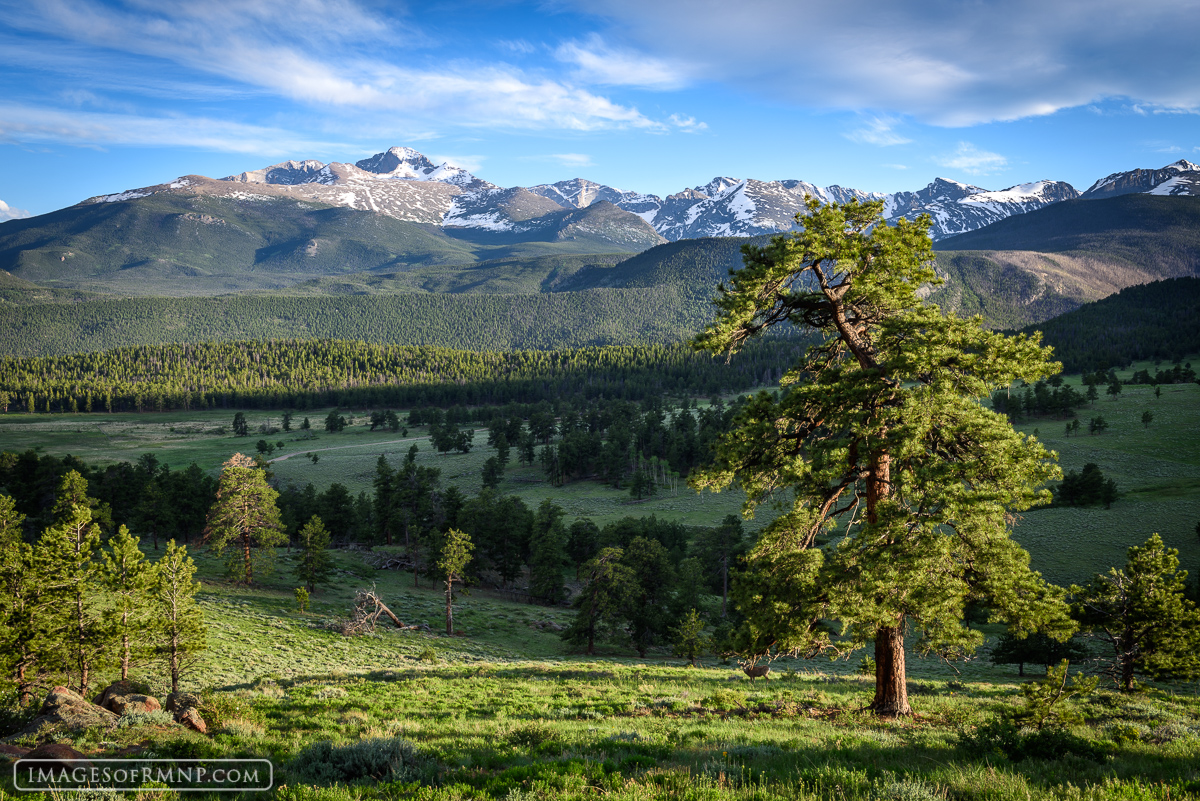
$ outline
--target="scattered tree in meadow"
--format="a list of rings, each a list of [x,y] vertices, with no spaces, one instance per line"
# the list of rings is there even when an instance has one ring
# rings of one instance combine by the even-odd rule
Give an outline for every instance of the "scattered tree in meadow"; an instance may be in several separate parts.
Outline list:
[[[26,707],[33,698],[42,656],[49,643],[49,621],[55,613],[58,600],[43,577],[47,566],[39,553],[22,538],[22,528],[25,516],[17,512],[14,500],[9,496],[0,494],[0,667],[17,691],[19,704]]]
[[[734,352],[777,323],[811,328],[823,337],[782,380],[785,391],[779,398],[763,393],[749,403],[718,445],[716,465],[694,474],[694,487],[718,490],[738,481],[747,494],[747,511],[787,490],[796,501],[763,532],[751,556],[754,568],[793,584],[802,594],[791,597],[789,626],[775,637],[776,649],[804,653],[875,642],[876,688],[871,708],[879,715],[908,715],[904,635],[917,632],[919,648],[954,658],[975,649],[983,637],[962,622],[966,603],[980,600],[1021,633],[1048,627],[1064,637],[1073,627],[1060,597],[1029,568],[1029,556],[1007,535],[1008,514],[1049,500],[1049,493],[1036,487],[1060,475],[1043,445],[1014,431],[1007,419],[977,402],[1019,378],[1031,381],[1058,371],[1036,338],[1010,337],[983,329],[979,319],[959,319],[919,300],[918,288],[939,282],[933,264],[928,217],[881,226],[882,202],[819,205],[810,199],[802,230],[775,237],[767,246],[743,245],[744,265],[719,292],[719,317],[696,342],[713,353]],[[841,546],[827,551],[817,546],[817,536],[843,514],[850,524]],[[840,620],[848,637],[836,644],[816,623],[823,619]]]
[[[482,470],[481,482],[483,486],[492,489],[497,488],[503,479],[503,466],[496,456],[492,456],[485,461]]]
[[[1064,642],[1040,633],[1033,633],[1021,639],[1006,633],[1001,635],[997,643],[992,649],[991,660],[992,664],[1017,664],[1019,676],[1024,676],[1025,663],[1043,665],[1048,675],[1052,666],[1063,660],[1077,661],[1087,657],[1087,650],[1083,643],[1074,637]]]
[[[319,516],[313,515],[310,519],[298,532],[297,541],[299,552],[294,570],[295,576],[304,582],[308,593],[314,592],[317,584],[328,584],[334,571],[334,565],[328,550],[330,536]]]
[[[1153,422],[1154,416],[1152,412],[1148,410],[1143,412],[1141,417],[1141,421],[1144,427],[1148,429],[1149,425]]]
[[[1179,571],[1178,550],[1165,547],[1158,534],[1153,534],[1143,545],[1130,548],[1125,569],[1112,568],[1107,574],[1098,574],[1085,587],[1073,586],[1074,612],[1084,630],[1105,643],[1109,652],[1107,672],[1123,691],[1133,690],[1135,673],[1163,679],[1189,679],[1200,675],[1200,609],[1185,597],[1186,571]]]
[[[544,603],[557,604],[567,596],[563,578],[563,570],[565,562],[564,544],[567,534],[563,523],[564,509],[546,498],[540,505],[534,517],[530,549],[530,593]]]
[[[279,494],[268,485],[263,471],[255,467],[254,460],[239,453],[225,463],[219,481],[215,502],[210,508],[204,533],[207,542],[218,556],[232,544],[238,549],[227,562],[230,578],[239,583],[252,584],[256,566],[261,571],[269,568],[276,546],[286,541],[276,503]]]
[[[143,655],[148,644],[146,634],[150,626],[150,591],[155,578],[153,565],[146,560],[139,547],[139,539],[131,535],[126,526],[121,526],[116,535],[109,540],[107,549],[103,554],[102,581],[111,603],[107,611],[111,627],[118,641],[117,646],[122,680],[128,679],[131,664]]]
[[[1069,471],[1064,475],[1063,480],[1055,490],[1056,501],[1062,505],[1083,506],[1104,503],[1107,509],[1117,498],[1119,493],[1115,480],[1105,477],[1099,467],[1094,463],[1086,463],[1081,472]]]
[[[232,427],[235,437],[241,437],[248,436],[248,422],[246,416],[243,412],[237,412],[233,418]]]
[[[155,625],[153,631],[154,652],[164,664],[171,679],[172,693],[179,692],[180,679],[195,667],[196,655],[206,647],[206,631],[201,610],[196,603],[195,597],[201,585],[193,579],[196,568],[185,547],[179,546],[172,540],[167,543],[167,550],[155,567],[155,583],[153,589]]]
[[[1101,416],[1097,416],[1089,419],[1089,434],[1093,435],[1098,434],[1102,434],[1108,427],[1107,421]]]
[[[577,609],[576,617],[562,635],[564,640],[576,646],[584,646],[588,655],[595,655],[595,640],[620,629],[624,619],[625,612],[637,592],[637,582],[633,571],[622,562],[623,550],[619,548],[605,548],[583,566],[582,575],[584,586],[571,604]]]
[[[86,694],[95,670],[113,645],[113,631],[105,615],[105,602],[99,562],[100,528],[93,520],[90,508],[85,504],[72,505],[70,514],[63,513],[61,501],[71,498],[82,480],[77,472],[71,471],[62,481],[57,509],[59,521],[44,532],[36,547],[43,562],[43,579],[51,592],[60,596],[59,620],[51,623],[51,640],[55,646],[49,653],[52,666],[73,676],[79,693]]]
[[[437,564],[445,587],[445,613],[446,633],[453,636],[453,588],[455,583],[462,583],[465,579],[465,569],[471,560],[474,546],[469,535],[459,529],[450,529],[446,533]]]
[[[692,667],[697,666],[697,659],[712,646],[710,639],[704,635],[705,624],[696,609],[692,608],[674,631],[673,645],[675,655],[686,658]]]
[[[330,433],[337,433],[342,431],[347,424],[345,417],[339,414],[337,409],[332,409],[326,417],[324,423],[325,430]]]

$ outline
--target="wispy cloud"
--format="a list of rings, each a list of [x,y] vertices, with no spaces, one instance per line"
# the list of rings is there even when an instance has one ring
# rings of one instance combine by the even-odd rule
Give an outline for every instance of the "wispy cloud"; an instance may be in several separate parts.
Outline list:
[[[413,26],[401,26],[348,0],[264,0],[254,3],[224,0],[202,3],[168,0],[154,4],[114,7],[91,0],[49,0],[25,6],[0,0],[14,26],[117,52],[155,58],[328,111],[401,114],[407,119],[435,120],[442,125],[520,129],[599,130],[621,128],[664,130],[666,126],[629,106],[553,77],[529,75],[510,64],[439,60],[433,68],[403,61],[403,54],[424,43]],[[616,80],[621,72],[619,61],[606,52],[591,53],[607,65],[606,80]],[[581,60],[590,56],[580,49]]]
[[[348,144],[332,141],[317,141],[277,128],[195,117],[155,117],[82,111],[78,110],[63,111],[16,104],[0,104],[0,141],[11,141],[100,145],[183,146],[229,152],[266,155],[325,154],[344,152],[354,149]]]
[[[697,121],[694,117],[676,114],[672,114],[668,119],[669,123],[684,132],[693,133],[709,129],[707,123],[701,121]]]
[[[7,221],[13,219],[21,219],[31,216],[29,211],[11,206],[2,200],[0,200],[0,222]]]
[[[480,170],[488,156],[480,155],[436,155],[430,154],[429,157],[434,163],[438,164],[447,163],[451,165],[468,171],[474,173]]]
[[[629,86],[657,89],[676,89],[687,83],[687,71],[683,66],[636,51],[608,46],[599,36],[593,35],[584,40],[564,43],[557,48],[555,55],[561,61],[575,66],[574,79],[581,83],[615,86]]]
[[[701,13],[693,0],[568,0],[587,13],[609,19],[612,31],[604,34],[640,49],[646,59],[685,63],[702,53],[691,79],[716,81],[809,107],[837,109],[877,109],[948,127],[1050,114],[1061,109],[1120,99],[1158,109],[1200,110],[1200,48],[1186,46],[1184,33],[1200,26],[1200,9],[1193,0],[1162,0],[1149,4],[1133,4],[1125,0],[1014,0],[1003,2],[881,4],[875,0],[747,0],[734,4],[705,4]]]
[[[892,163],[894,164],[886,164],[880,165],[886,168],[900,170],[905,170],[909,169],[908,165]]]
[[[973,175],[985,175],[994,173],[1006,167],[1008,163],[1006,158],[999,154],[983,150],[968,142],[960,142],[955,152],[937,157],[933,160],[939,165]]]
[[[594,166],[593,158],[589,154],[571,153],[559,153],[555,154],[530,155],[518,157],[519,161],[540,162],[553,162],[566,167],[578,168]]]
[[[864,119],[862,126],[852,131],[843,134],[846,138],[860,144],[869,144],[879,146],[892,146],[910,143],[912,140],[899,134],[894,130],[899,121],[891,117],[876,116]]]

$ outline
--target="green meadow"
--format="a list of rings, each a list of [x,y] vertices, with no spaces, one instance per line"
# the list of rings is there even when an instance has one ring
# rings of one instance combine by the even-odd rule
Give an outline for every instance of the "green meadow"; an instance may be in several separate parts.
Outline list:
[[[1073,705],[1081,720],[1036,753],[1011,752],[984,737],[990,724],[1022,703],[1021,686],[1039,678],[1036,665],[1019,678],[1016,665],[992,665],[987,654],[1003,627],[983,625],[988,644],[969,662],[949,663],[909,651],[909,689],[916,715],[906,720],[879,720],[866,711],[874,684],[860,673],[859,659],[777,660],[768,681],[751,681],[731,662],[707,655],[695,669],[662,648],[640,659],[631,649],[606,643],[595,658],[570,652],[557,632],[571,620],[572,609],[516,603],[502,593],[475,587],[455,598],[456,637],[443,635],[444,592],[407,572],[373,569],[362,550],[337,550],[334,585],[318,590],[304,614],[295,605],[294,554],[280,550],[273,571],[252,588],[227,584],[221,560],[196,547],[208,646],[185,684],[201,695],[208,735],[153,723],[61,734],[58,739],[93,756],[266,757],[275,765],[277,787],[263,796],[284,801],[610,799],[914,799],[918,801],[1052,799],[1184,799],[1200,797],[1200,684],[1145,684],[1129,695],[1107,686]],[[1126,549],[1157,530],[1189,569],[1200,568],[1200,385],[1129,387],[1079,410],[1081,432],[1065,437],[1063,419],[1038,418],[1017,424],[1055,450],[1065,471],[1094,461],[1121,493],[1112,507],[1047,507],[1024,512],[1014,532],[1048,580],[1067,585],[1124,562]],[[250,437],[229,434],[234,410],[131,415],[0,415],[0,450],[70,454],[94,463],[136,459],[148,451],[178,470],[194,461],[213,474],[233,452],[252,452],[259,438],[285,443],[270,466],[276,480],[325,488],[334,481],[368,494],[379,454],[397,464],[415,442],[419,464],[441,467],[442,481],[475,495],[489,450],[480,431],[469,454],[437,455],[423,426],[400,433],[367,430],[368,410],[353,410],[353,423],[339,434],[257,433],[260,424],[279,425],[279,414],[249,412]],[[712,525],[741,506],[740,492],[699,496],[685,486],[637,503],[627,493],[584,480],[553,488],[536,468],[513,463],[500,488],[533,506],[550,497],[573,519],[588,516],[601,525],[621,517],[653,514],[695,525]],[[373,587],[411,631],[383,625],[367,636],[343,637],[336,624],[351,613],[355,590]],[[140,801],[184,801],[188,795],[147,787],[132,796]],[[148,664],[138,674],[156,694],[166,693],[165,675]],[[1104,434],[1087,435],[1087,421],[1099,414],[1109,423]],[[57,793],[51,801],[91,801],[93,794]],[[18,796],[8,776],[0,780],[0,799]],[[319,430],[327,409],[307,413]],[[353,762],[360,774],[336,773]]]

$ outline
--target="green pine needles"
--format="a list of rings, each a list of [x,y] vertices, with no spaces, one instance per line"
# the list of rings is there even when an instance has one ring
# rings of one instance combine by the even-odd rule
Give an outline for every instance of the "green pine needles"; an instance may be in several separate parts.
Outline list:
[[[1029,557],[1007,534],[1011,513],[1049,500],[1049,491],[1036,489],[1061,473],[1039,441],[1015,432],[1005,417],[984,408],[977,400],[1019,378],[1032,382],[1059,369],[1035,337],[1010,337],[984,330],[979,319],[960,319],[920,300],[919,289],[937,283],[926,218],[891,226],[880,224],[880,202],[820,206],[813,200],[802,231],[775,237],[767,246],[744,246],[744,264],[719,291],[717,319],[695,342],[706,351],[731,353],[775,325],[807,326],[823,336],[783,378],[786,391],[779,398],[763,393],[747,405],[719,446],[717,464],[692,478],[695,488],[719,491],[737,481],[747,492],[746,515],[765,502],[778,505],[784,513],[765,530],[749,558],[750,578],[739,600],[758,648],[796,653],[841,652],[875,642],[876,692],[872,707],[880,715],[909,714],[904,663],[906,635],[915,634],[918,648],[952,658],[969,653],[983,638],[964,623],[965,605],[979,601],[1019,633],[1048,628],[1063,637],[1073,628],[1060,595],[1029,568]],[[837,526],[842,535],[826,548],[817,539]],[[832,636],[819,621],[839,620],[843,637]]]

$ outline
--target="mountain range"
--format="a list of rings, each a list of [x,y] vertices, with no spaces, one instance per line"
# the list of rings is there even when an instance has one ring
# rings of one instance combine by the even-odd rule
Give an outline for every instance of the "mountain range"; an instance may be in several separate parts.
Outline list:
[[[717,177],[707,183],[665,197],[622,190],[579,178],[536,186],[501,188],[447,163],[438,165],[412,148],[396,147],[355,163],[290,161],[216,180],[188,175],[164,184],[90,198],[84,204],[133,200],[159,193],[204,194],[243,200],[282,198],[374,212],[403,221],[442,226],[448,232],[470,231],[522,235],[557,227],[563,214],[606,203],[630,215],[611,215],[610,224],[629,228],[627,236],[614,238],[630,245],[715,236],[751,236],[791,230],[808,197],[844,203],[852,199],[883,201],[885,221],[927,213],[933,218],[932,238],[936,241],[981,228],[1000,220],[1066,200],[1099,198],[1138,192],[1180,195],[1200,194],[1200,167],[1183,160],[1158,170],[1136,170],[1104,177],[1082,194],[1065,181],[1041,180],[994,191],[941,178],[920,190],[884,194],[837,186],[822,187],[800,180],[764,180]]]

